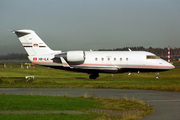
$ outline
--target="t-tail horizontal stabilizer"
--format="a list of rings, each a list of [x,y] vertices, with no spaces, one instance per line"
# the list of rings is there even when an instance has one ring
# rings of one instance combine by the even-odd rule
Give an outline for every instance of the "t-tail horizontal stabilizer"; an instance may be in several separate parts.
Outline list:
[[[39,55],[51,53],[53,52],[44,42],[34,31],[30,30],[13,30],[15,31],[11,31],[16,34],[21,43],[28,54],[29,56],[34,55]]]

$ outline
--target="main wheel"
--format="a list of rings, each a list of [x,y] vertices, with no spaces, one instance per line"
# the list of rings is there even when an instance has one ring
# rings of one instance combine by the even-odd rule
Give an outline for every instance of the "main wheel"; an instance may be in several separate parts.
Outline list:
[[[93,75],[91,75],[90,74],[89,79],[95,79],[97,78]]]
[[[99,75],[98,73],[97,73],[95,74],[91,74],[89,77],[89,79],[95,79],[100,76]]]

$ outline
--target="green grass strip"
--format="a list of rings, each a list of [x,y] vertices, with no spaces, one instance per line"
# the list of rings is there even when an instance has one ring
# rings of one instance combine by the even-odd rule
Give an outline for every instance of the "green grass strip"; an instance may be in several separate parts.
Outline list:
[[[16,120],[91,120],[96,118],[100,115],[98,114],[66,114],[63,113],[59,114],[0,114],[0,119],[5,120],[13,120],[11,119]]]
[[[26,96],[20,95],[0,95],[0,110],[79,110],[96,107],[96,106],[100,105],[100,103],[95,101],[81,98],[60,97],[54,96],[49,96],[25,95]]]

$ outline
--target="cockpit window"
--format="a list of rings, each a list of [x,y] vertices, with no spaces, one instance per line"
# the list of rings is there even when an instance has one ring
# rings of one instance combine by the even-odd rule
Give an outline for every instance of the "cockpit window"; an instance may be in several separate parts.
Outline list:
[[[158,56],[152,55],[147,55],[147,59],[160,59]]]

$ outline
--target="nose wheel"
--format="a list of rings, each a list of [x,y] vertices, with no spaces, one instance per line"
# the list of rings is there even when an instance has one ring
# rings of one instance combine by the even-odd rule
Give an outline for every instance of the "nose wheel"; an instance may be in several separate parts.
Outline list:
[[[92,73],[89,77],[89,79],[95,79],[99,77],[99,74],[97,73],[93,74]]]
[[[154,78],[159,79],[159,71],[158,73],[157,71],[156,76],[156,77]]]

